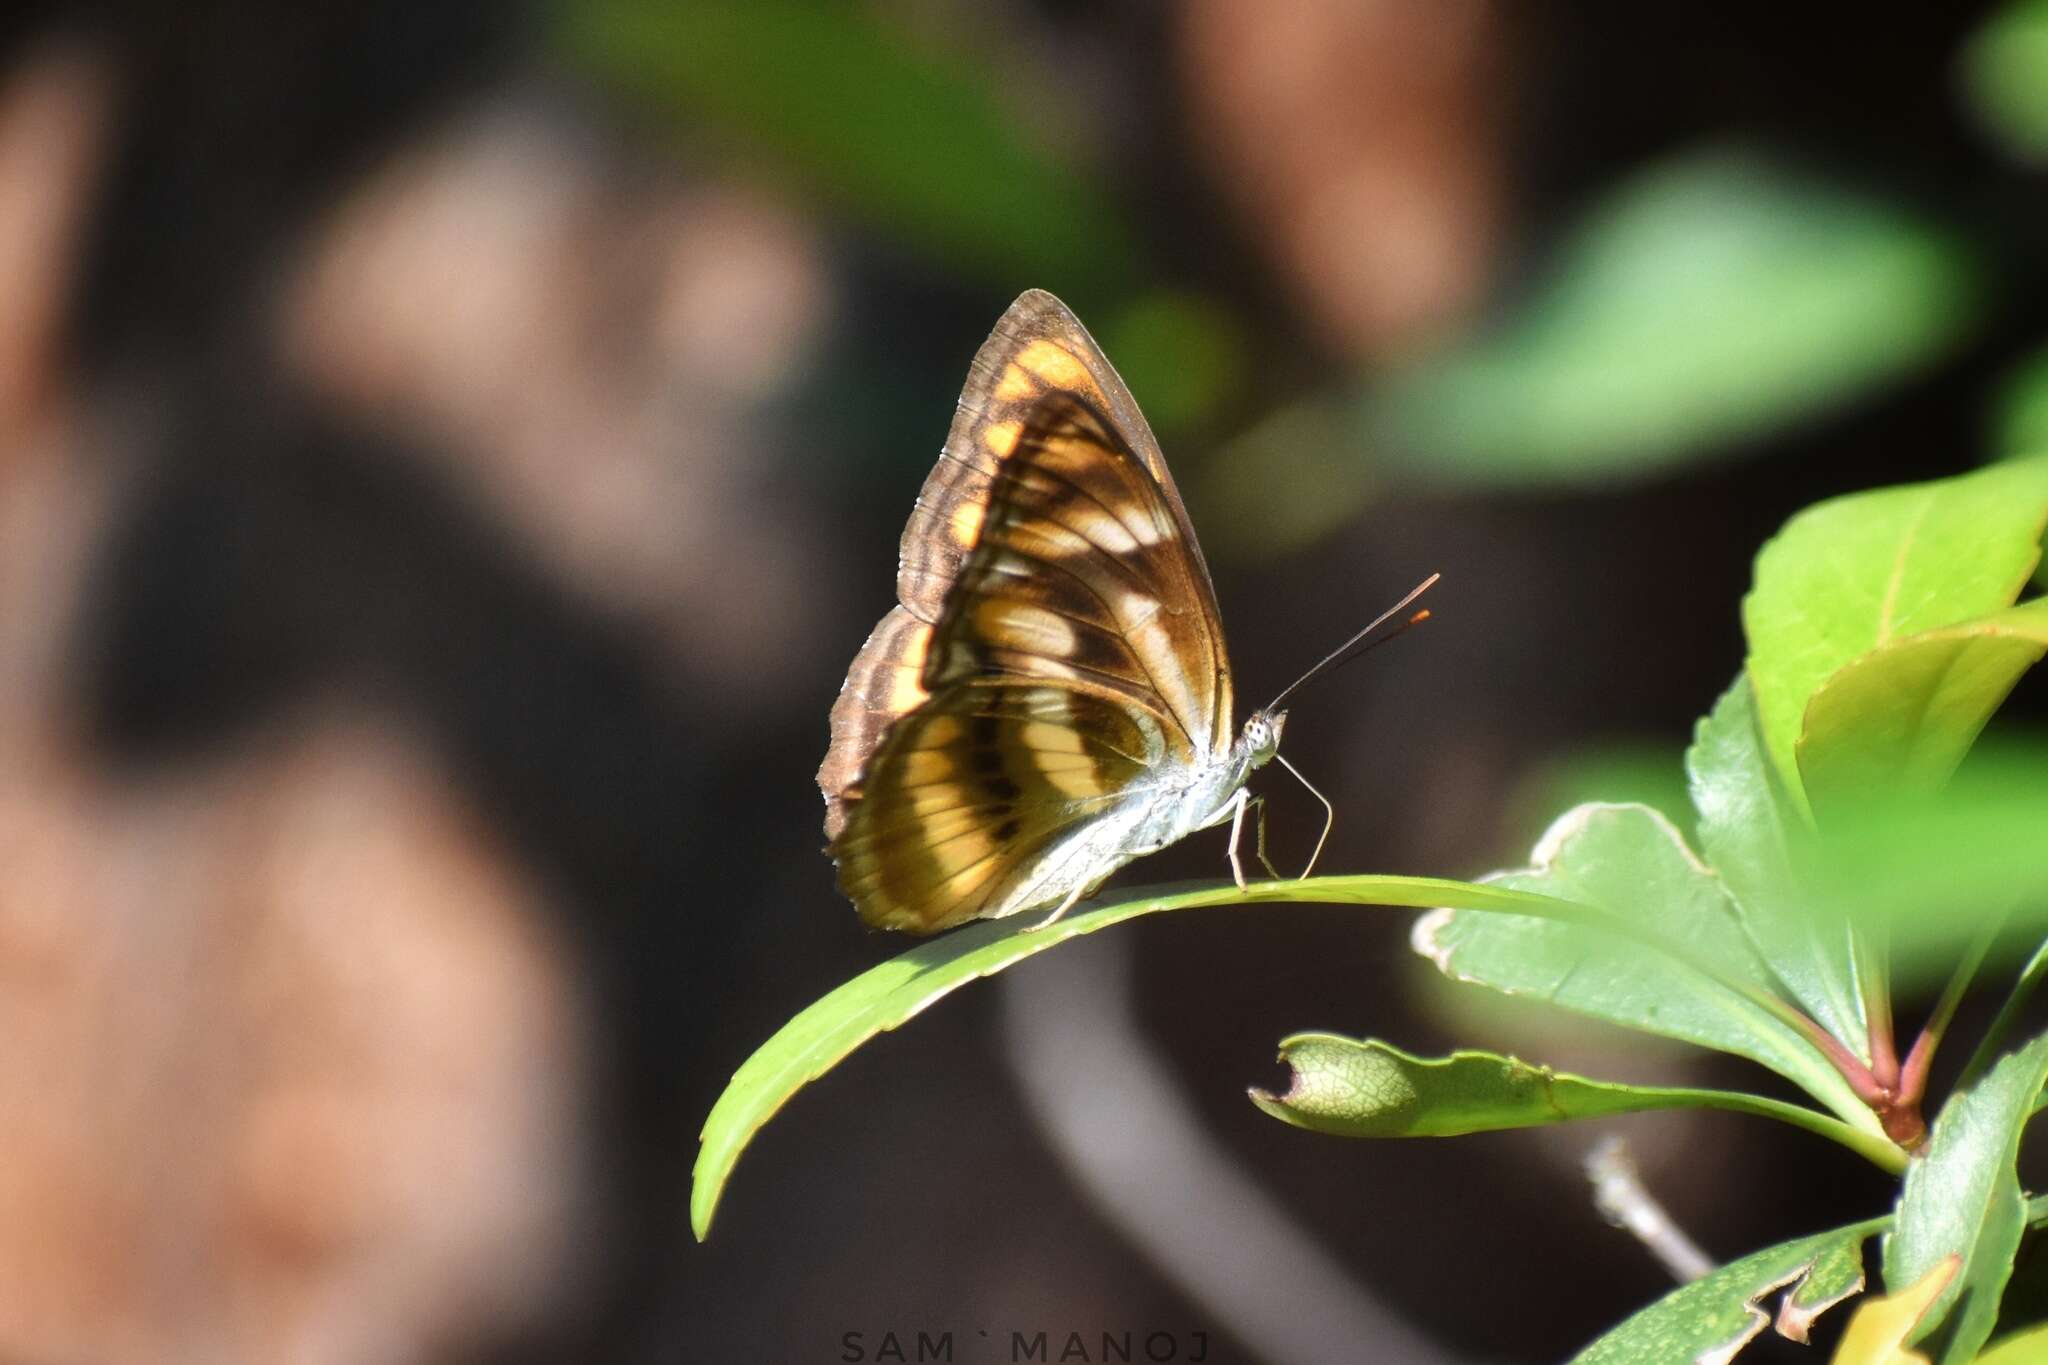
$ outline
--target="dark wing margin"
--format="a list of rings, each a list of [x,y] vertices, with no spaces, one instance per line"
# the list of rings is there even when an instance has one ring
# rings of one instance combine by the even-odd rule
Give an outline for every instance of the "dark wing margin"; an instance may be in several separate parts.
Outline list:
[[[928,694],[921,681],[932,627],[898,605],[883,618],[857,654],[830,715],[831,743],[816,778],[826,801],[826,839],[837,839],[844,825],[847,803],[859,800],[861,775],[890,725],[925,702]]]

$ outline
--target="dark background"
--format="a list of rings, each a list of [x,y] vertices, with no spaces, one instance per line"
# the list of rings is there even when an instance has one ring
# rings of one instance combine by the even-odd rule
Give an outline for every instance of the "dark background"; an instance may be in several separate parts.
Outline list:
[[[1148,408],[1210,552],[1243,698],[1265,697],[1426,572],[1442,571],[1430,626],[1293,704],[1286,749],[1338,806],[1324,869],[1467,876],[1510,863],[1575,798],[1675,800],[1689,729],[1741,664],[1738,605],[1754,550],[1793,510],[1826,494],[1966,470],[2039,434],[2041,123],[1997,7],[1490,5],[1473,0],[1000,3],[470,5],[413,0],[318,14],[224,4],[28,7],[0,33],[0,848],[0,1298],[6,1361],[821,1361],[950,1328],[966,1361],[1015,1330],[1066,1334],[1209,1332],[1212,1360],[1556,1360],[1668,1286],[1643,1251],[1593,1213],[1578,1166],[1587,1130],[1357,1146],[1283,1128],[1244,1103],[1285,1033],[1323,1027],[1432,1051],[1483,1043],[1598,1076],[1759,1085],[1744,1068],[1454,994],[1407,951],[1405,914],[1309,908],[1201,912],[1122,927],[951,998],[800,1095],[749,1150],[704,1246],[685,1216],[697,1128],[733,1067],[804,1003],[906,945],[864,932],[832,886],[812,777],[843,668],[889,601],[896,539],[976,345],[1017,291],[1045,286],[1076,306]],[[1800,1134],[1720,1115],[1622,1124],[1653,1188],[1710,1253],[1725,1257],[1883,1207],[1888,1184]],[[1146,1222],[1203,1178],[1114,1083],[1089,1091],[1096,1050],[1159,1063],[1188,1123],[1293,1239],[1351,1278],[1338,1292],[1230,1258],[1242,1224]],[[1018,1074],[1036,1054],[1166,1192],[1148,1215],[1102,1205]],[[1161,1240],[1201,1251],[1321,1345],[1280,1348],[1178,1278]],[[1221,875],[1213,834],[1132,868],[1126,884]],[[1318,809],[1269,779],[1281,865],[1306,856]],[[1356,1333],[1364,1285],[1416,1340]],[[1099,1036],[1046,1013],[1083,997],[1106,1011]]]

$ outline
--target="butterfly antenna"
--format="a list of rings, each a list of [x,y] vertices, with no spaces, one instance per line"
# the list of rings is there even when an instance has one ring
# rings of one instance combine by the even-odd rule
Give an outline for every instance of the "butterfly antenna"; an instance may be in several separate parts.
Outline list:
[[[1276,696],[1265,708],[1269,712],[1305,683],[1322,673],[1340,666],[1362,656],[1371,649],[1391,640],[1409,628],[1428,619],[1431,613],[1426,609],[1415,613],[1386,634],[1351,653],[1353,649],[1389,620],[1397,616],[1440,579],[1440,573],[1432,573],[1397,602],[1313,666]]]

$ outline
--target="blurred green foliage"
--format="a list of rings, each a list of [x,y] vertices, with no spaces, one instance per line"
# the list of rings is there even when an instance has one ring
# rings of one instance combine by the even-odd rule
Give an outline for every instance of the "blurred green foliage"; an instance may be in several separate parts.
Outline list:
[[[1246,366],[1246,344],[1234,319],[1216,304],[1195,294],[1154,290],[1139,295],[1124,308],[1112,312],[1097,337],[1137,399],[1149,422],[1161,433],[1190,429],[1242,397]]]
[[[1048,140],[1030,137],[999,93],[1013,87],[992,64],[962,53],[927,50],[881,12],[812,0],[586,0],[558,7],[558,34],[570,59],[706,150],[723,151],[751,172],[766,168],[795,193],[823,195],[838,210],[962,273],[1004,284],[1038,285],[1088,301],[1114,296],[1137,265],[1131,232],[1085,169],[1069,163]]]
[[[2048,160],[2048,0],[2011,0],[1973,36],[1964,49],[1959,67],[1964,100],[1986,132],[2014,159],[2032,164]]]
[[[1349,415],[1334,401],[1313,400],[1280,407],[1224,443],[1198,471],[1191,498],[1199,522],[1203,506],[1233,509],[1234,515],[1203,522],[1203,544],[1217,559],[1270,557],[1310,545],[1351,525],[1381,486],[1367,453],[1360,449]]]
[[[2048,454],[2048,346],[2027,355],[2007,372],[1994,394],[1989,446],[1994,455],[2006,457]]]
[[[1509,825],[1520,835],[1518,846],[1532,845],[1558,812],[1591,801],[1625,802],[1650,806],[1689,834],[1693,824],[1693,810],[1688,797],[1680,751],[1674,746],[1646,741],[1613,741],[1584,745],[1570,752],[1556,755],[1523,777],[1509,800]]]
[[[1965,333],[1976,313],[1974,261],[1960,241],[1889,202],[1822,183],[1755,154],[1717,149],[1671,159],[1617,188],[1572,233],[1534,291],[1490,333],[1394,378],[1368,398],[1363,416],[1370,441],[1430,478],[1510,483],[1604,479],[1645,474],[1855,399],[1933,359]]]

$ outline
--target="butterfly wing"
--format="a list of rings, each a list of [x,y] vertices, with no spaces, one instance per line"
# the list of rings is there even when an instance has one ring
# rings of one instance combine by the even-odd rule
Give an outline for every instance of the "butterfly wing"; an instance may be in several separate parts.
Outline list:
[[[839,885],[869,925],[929,934],[982,915],[1009,913],[1059,899],[1064,889],[1043,890],[1061,871],[1054,850],[1063,832],[1111,812],[1148,770],[1147,754],[1158,745],[1138,714],[1090,693],[1052,686],[994,682],[950,687],[894,725],[831,850],[839,869]],[[1095,881],[1118,865],[1113,861],[1096,869],[1077,869]]]
[[[939,619],[921,633],[909,602],[882,625],[917,641],[918,685],[928,696],[891,723],[857,785],[843,790],[832,850],[844,889],[870,923],[928,933],[973,917],[1007,914],[1055,901],[1076,885],[1091,885],[1140,849],[1084,837],[1091,826],[1142,807],[1160,783],[1210,760],[1229,744],[1227,666],[1208,579],[1168,492],[1094,402],[1068,387],[1041,392],[1024,413],[980,495],[973,544],[951,569]],[[906,654],[891,657],[892,675],[863,655],[853,675],[905,687]]]
[[[922,680],[933,632],[967,557],[980,542],[997,475],[1015,453],[1038,403],[1052,395],[1067,394],[1083,402],[1112,434],[1121,460],[1134,461],[1150,479],[1152,516],[1172,528],[1177,564],[1169,597],[1176,611],[1193,614],[1189,633],[1199,634],[1180,702],[1188,713],[1183,732],[1209,747],[1229,742],[1232,699],[1220,623],[1209,575],[1182,502],[1148,425],[1120,377],[1073,314],[1054,296],[1034,289],[1016,299],[975,356],[941,457],[921,491],[902,538],[898,579],[899,606],[886,615],[856,657],[831,717],[832,741],[817,778],[827,803],[827,838],[837,838],[886,731],[929,696]]]

